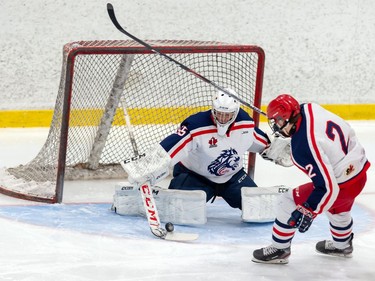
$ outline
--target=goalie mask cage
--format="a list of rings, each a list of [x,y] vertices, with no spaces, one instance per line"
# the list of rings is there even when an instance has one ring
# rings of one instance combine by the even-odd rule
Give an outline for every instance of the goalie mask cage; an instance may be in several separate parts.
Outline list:
[[[59,90],[48,136],[45,143],[35,158],[27,164],[0,170],[0,192],[18,198],[43,202],[62,203],[64,180],[77,180],[113,178],[125,178],[126,174],[118,163],[135,155],[133,150],[125,117],[126,112],[130,118],[137,146],[140,153],[176,130],[180,122],[191,114],[211,108],[213,94],[217,91],[214,87],[175,65],[163,57],[130,40],[122,41],[83,41],[66,44],[63,49],[63,63]],[[162,41],[146,41],[151,45],[222,87],[234,89],[240,98],[260,109],[264,66],[264,52],[260,47],[248,45],[237,45],[215,42],[183,41],[166,40]],[[253,176],[255,160],[255,155],[251,154],[244,158],[245,169]],[[259,125],[259,114],[244,107]]]

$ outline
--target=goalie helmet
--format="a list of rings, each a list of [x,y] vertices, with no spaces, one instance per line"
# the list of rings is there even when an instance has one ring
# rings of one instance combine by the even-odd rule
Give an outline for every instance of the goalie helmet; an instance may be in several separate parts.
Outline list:
[[[218,133],[221,137],[225,135],[230,125],[233,123],[237,116],[239,111],[240,105],[238,101],[224,92],[219,90],[213,97],[212,110],[212,115],[217,126]],[[230,94],[237,95],[234,91],[230,89],[226,89]]]
[[[289,137],[295,132],[296,128],[296,122],[298,119],[300,112],[300,105],[297,100],[290,95],[286,94],[280,95],[270,102],[267,108],[267,116],[269,120],[269,124],[274,133],[279,133],[285,137]],[[288,132],[285,132],[284,128],[290,124],[294,124],[293,125]]]

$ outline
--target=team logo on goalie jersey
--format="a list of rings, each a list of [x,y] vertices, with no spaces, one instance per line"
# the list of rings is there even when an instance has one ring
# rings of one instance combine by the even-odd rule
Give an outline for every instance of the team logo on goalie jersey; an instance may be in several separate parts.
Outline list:
[[[212,174],[216,175],[217,176],[221,176],[225,174],[229,171],[235,170],[239,165],[240,158],[236,150],[232,148],[231,148],[227,150],[223,150],[218,158],[213,161],[208,167],[208,171]]]
[[[208,144],[209,142],[209,148],[216,147],[217,147],[217,142],[219,141],[215,138],[213,137],[209,140]]]

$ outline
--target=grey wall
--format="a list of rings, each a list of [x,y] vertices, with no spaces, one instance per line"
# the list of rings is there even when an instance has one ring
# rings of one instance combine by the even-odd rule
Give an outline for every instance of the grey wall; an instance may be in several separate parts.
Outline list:
[[[265,50],[266,58],[263,103],[265,104],[279,93],[291,92],[301,101],[312,101],[327,104],[375,103],[374,75],[375,71],[375,1],[371,0],[230,0],[84,0],[35,0],[31,1],[17,0],[0,0],[0,109],[48,109],[53,107],[59,84],[62,56],[62,46],[68,42],[81,40],[114,39],[127,39],[113,27],[107,15],[106,4],[109,1],[114,4],[117,16],[122,24],[132,33],[142,39],[179,39],[212,41],[259,45]]]

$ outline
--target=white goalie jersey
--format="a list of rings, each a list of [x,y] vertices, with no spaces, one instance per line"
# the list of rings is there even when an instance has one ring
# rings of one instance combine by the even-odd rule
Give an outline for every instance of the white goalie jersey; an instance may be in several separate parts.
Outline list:
[[[191,116],[181,123],[181,125],[175,133],[165,138],[160,144],[168,153],[172,160],[171,164],[173,165],[179,162],[190,170],[216,183],[222,183],[226,182],[236,173],[242,168],[243,161],[243,155],[248,151],[257,153],[263,151],[269,142],[267,135],[255,126],[254,122],[244,110],[240,109],[237,117],[233,124],[229,127],[227,134],[223,136],[218,135],[216,126],[212,118],[211,111],[204,111]]]

